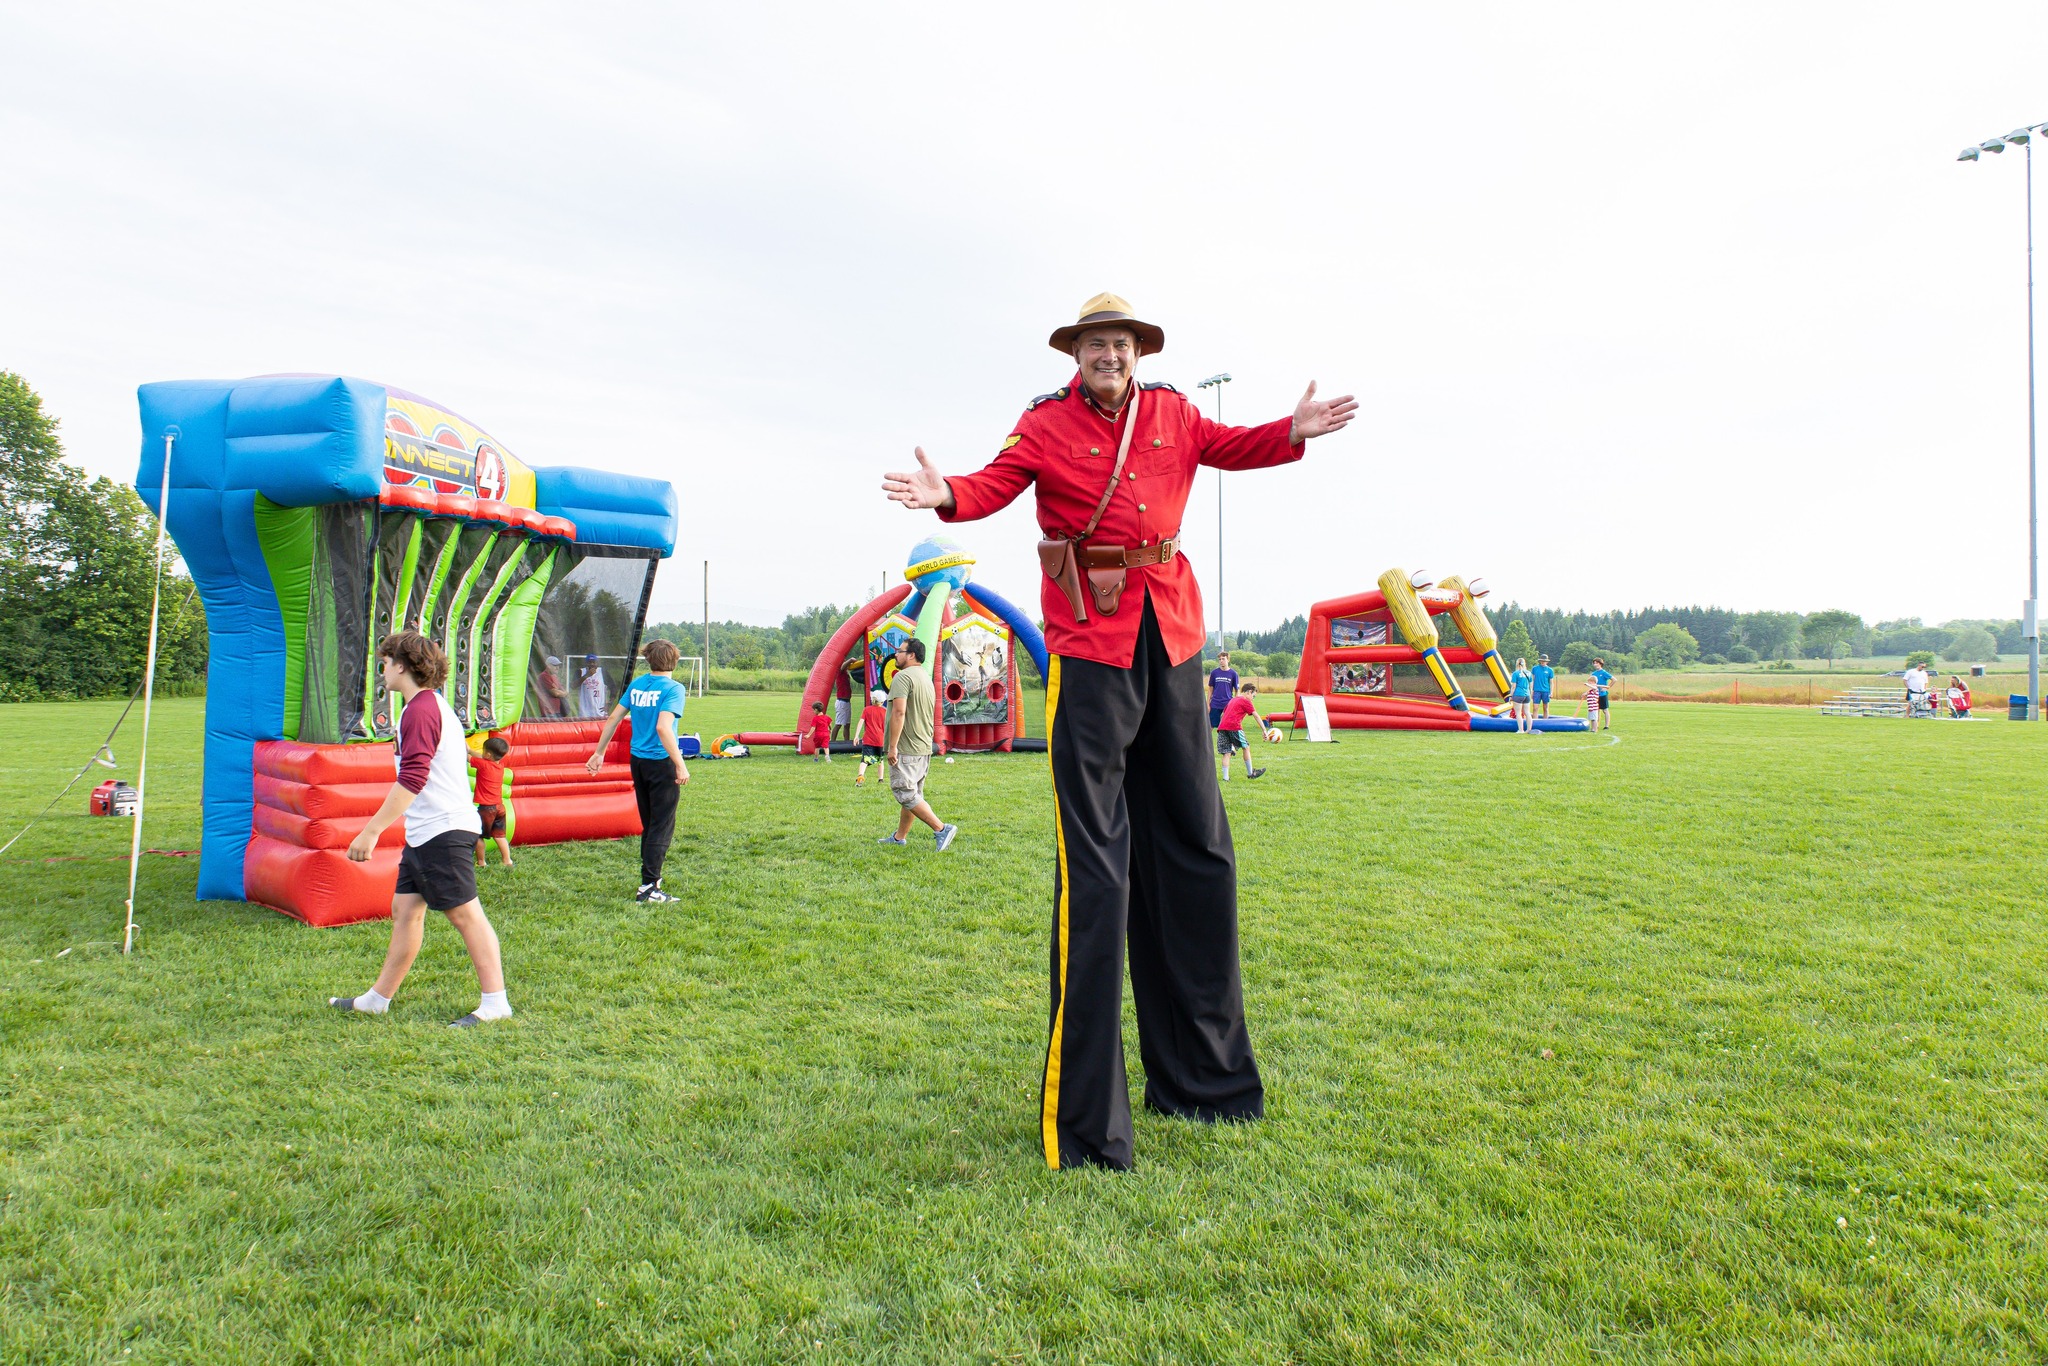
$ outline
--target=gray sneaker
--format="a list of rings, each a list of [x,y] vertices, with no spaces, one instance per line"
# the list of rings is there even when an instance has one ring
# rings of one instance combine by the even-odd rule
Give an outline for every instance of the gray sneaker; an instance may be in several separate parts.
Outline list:
[[[907,845],[907,839],[890,834],[877,840],[877,844],[884,845],[903,846]]]
[[[935,834],[935,843],[936,851],[943,852],[947,850],[954,841],[958,833],[957,826],[949,823],[942,826]]]

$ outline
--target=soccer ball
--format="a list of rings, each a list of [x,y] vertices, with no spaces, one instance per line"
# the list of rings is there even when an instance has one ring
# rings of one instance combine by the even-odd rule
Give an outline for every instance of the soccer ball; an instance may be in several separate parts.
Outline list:
[[[1283,732],[1277,727],[1269,727],[1265,733],[1265,737],[1269,743],[1281,743],[1284,737]]]

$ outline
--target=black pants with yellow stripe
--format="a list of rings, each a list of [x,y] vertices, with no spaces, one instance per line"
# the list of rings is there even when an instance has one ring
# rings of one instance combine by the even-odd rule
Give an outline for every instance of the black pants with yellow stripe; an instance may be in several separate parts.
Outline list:
[[[1052,1167],[1097,1164],[1126,1169],[1132,1162],[1132,1129],[1121,1033],[1121,992],[1126,944],[1150,1109],[1205,1121],[1259,1118],[1264,1094],[1246,1026],[1239,969],[1234,850],[1213,764],[1199,656],[1173,667],[1148,601],[1133,662],[1129,670],[1062,656],[1052,659],[1047,702],[1048,747],[1056,802],[1057,867],[1051,961],[1051,1024],[1041,1094],[1042,1149]]]

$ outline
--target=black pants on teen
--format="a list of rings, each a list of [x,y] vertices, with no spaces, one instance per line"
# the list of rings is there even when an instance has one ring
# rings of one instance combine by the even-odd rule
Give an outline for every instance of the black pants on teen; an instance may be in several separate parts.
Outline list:
[[[642,827],[640,881],[643,886],[660,881],[665,856],[672,840],[679,793],[674,765],[668,758],[652,759],[633,756],[630,762],[635,798]]]
[[[1126,945],[1150,1109],[1204,1121],[1262,1117],[1263,1089],[1245,1022],[1239,967],[1234,850],[1213,764],[1199,656],[1173,667],[1148,601],[1130,669],[1055,656],[1048,685],[1047,734],[1056,805],[1057,866],[1051,957],[1051,1024],[1041,1092],[1041,1132],[1046,1162],[1055,1168],[1094,1164],[1126,1169],[1132,1164],[1132,1130],[1121,1031],[1121,993]]]

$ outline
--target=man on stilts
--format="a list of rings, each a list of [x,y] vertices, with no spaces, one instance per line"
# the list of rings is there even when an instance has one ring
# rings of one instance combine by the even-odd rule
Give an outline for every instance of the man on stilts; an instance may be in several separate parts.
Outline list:
[[[1251,429],[1217,425],[1170,386],[1135,382],[1138,359],[1163,350],[1164,330],[1135,318],[1122,298],[1105,294],[1088,301],[1075,325],[1053,331],[1049,343],[1080,366],[1071,383],[1030,403],[994,461],[974,475],[943,477],[919,447],[917,471],[886,475],[883,490],[894,500],[956,522],[987,517],[1035,484],[1048,649],[1047,739],[1055,799],[1056,881],[1052,934],[1050,1031],[1041,1091],[1041,1139],[1049,1166],[1132,1166],[1132,1130],[1120,1026],[1126,944],[1146,1080],[1145,1101],[1154,1111],[1208,1122],[1261,1118],[1264,1096],[1244,1016],[1239,970],[1234,849],[1213,766],[1200,655],[1206,631],[1199,588],[1179,546],[1182,514],[1198,465],[1243,471],[1300,459],[1305,440],[1342,429],[1357,411],[1354,399],[1316,400],[1313,382],[1292,416]]]

